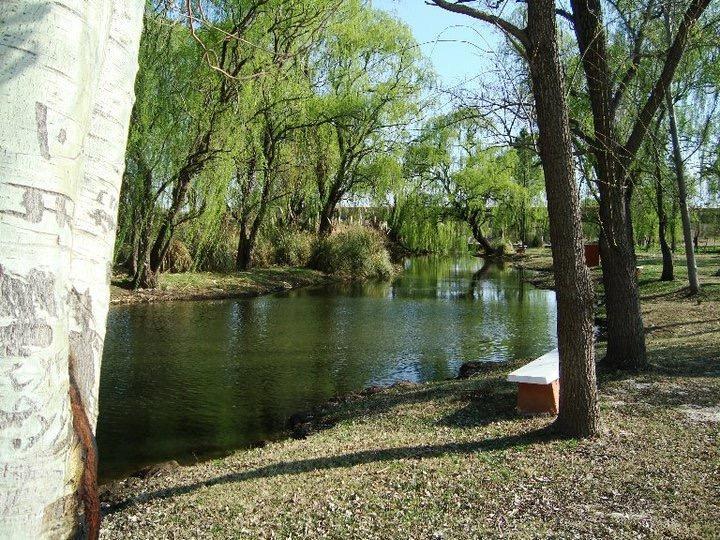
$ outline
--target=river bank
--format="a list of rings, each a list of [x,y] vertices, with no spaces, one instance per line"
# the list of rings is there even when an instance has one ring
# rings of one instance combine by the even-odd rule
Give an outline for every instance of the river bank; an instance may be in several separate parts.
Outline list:
[[[131,478],[115,484],[104,494],[104,538],[204,537],[279,538],[441,538],[570,536],[579,537],[712,537],[720,535],[718,485],[720,481],[718,438],[720,419],[720,280],[711,283],[708,272],[701,300],[682,295],[682,280],[658,285],[653,280],[653,264],[647,264],[640,281],[651,371],[637,375],[600,374],[600,393],[603,428],[601,437],[584,441],[554,439],[543,431],[552,419],[519,417],[514,413],[515,387],[503,380],[516,363],[504,364],[472,378],[374,390],[329,404],[316,431],[303,440],[286,440],[189,467],[181,467],[145,479]],[[718,262],[717,255],[708,255],[701,264],[706,270]]]
[[[129,278],[122,275],[116,276],[112,279],[110,305],[127,305],[163,301],[186,300],[203,300],[254,297],[304,287],[325,284],[337,279],[321,272],[305,268],[285,267],[272,267],[252,269],[247,271],[226,274],[214,272],[163,273],[160,277],[158,289],[146,289],[132,290],[129,285]]]

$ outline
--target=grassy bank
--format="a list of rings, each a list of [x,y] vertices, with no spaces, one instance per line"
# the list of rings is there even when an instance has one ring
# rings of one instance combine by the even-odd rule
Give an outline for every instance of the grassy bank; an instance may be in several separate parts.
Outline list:
[[[684,253],[675,253],[674,258],[674,268],[675,280],[666,282],[660,282],[659,278],[662,272],[662,261],[660,255],[656,253],[647,253],[642,251],[637,253],[638,277],[641,295],[647,298],[658,294],[679,297],[686,295],[687,279],[687,270]],[[720,276],[716,275],[720,269],[720,248],[710,251],[702,251],[696,255],[696,263],[701,284],[701,293],[696,298],[700,301],[720,301]],[[515,266],[530,271],[525,275],[528,281],[541,288],[554,288],[554,277],[552,273],[552,259],[549,249],[528,249],[525,257],[515,262]],[[598,267],[591,269],[591,275],[598,291],[602,294],[601,269]]]
[[[586,441],[552,439],[543,430],[552,419],[519,417],[514,411],[515,388],[503,378],[514,366],[506,365],[471,379],[392,388],[373,395],[352,397],[327,408],[324,428],[302,440],[288,440],[142,480],[133,477],[114,486],[104,495],[105,538],[414,538],[461,539],[487,537],[711,538],[720,536],[720,453],[717,440],[720,422],[720,303],[686,298],[678,281],[673,291],[657,292],[655,283],[642,281],[643,306],[652,371],[640,375],[600,376],[603,435]],[[711,283],[704,294],[713,295],[720,285]],[[720,261],[709,254],[708,267]]]
[[[194,300],[249,297],[328,282],[331,278],[324,273],[304,268],[278,267],[253,269],[245,272],[224,273],[212,272],[165,273],[160,276],[159,287],[155,289],[133,290],[129,287],[129,279],[125,276],[117,276],[111,283],[111,305],[174,300]]]

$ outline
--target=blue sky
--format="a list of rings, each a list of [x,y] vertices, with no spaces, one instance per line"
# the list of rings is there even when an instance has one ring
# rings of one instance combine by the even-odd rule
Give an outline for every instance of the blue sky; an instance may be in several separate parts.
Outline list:
[[[499,33],[487,24],[425,4],[424,0],[372,0],[373,6],[394,14],[410,26],[416,39],[420,43],[425,56],[431,60],[439,77],[440,85],[445,88],[472,83],[472,79],[478,77],[487,70],[492,61],[489,51],[496,50],[501,39]]]

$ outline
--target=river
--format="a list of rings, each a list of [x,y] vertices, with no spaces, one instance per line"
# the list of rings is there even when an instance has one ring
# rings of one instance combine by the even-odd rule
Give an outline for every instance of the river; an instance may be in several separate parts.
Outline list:
[[[418,382],[454,377],[461,363],[472,360],[498,361],[539,356],[556,345],[556,309],[554,292],[535,289],[522,281],[520,271],[484,265],[481,259],[470,257],[421,257],[406,260],[404,271],[390,283],[334,284],[255,298],[212,301],[185,301],[114,307],[110,309],[100,385],[100,415],[97,427],[101,481],[125,476],[146,465],[172,459],[188,463],[279,436],[289,415],[338,395],[373,385],[387,385],[399,380]]]

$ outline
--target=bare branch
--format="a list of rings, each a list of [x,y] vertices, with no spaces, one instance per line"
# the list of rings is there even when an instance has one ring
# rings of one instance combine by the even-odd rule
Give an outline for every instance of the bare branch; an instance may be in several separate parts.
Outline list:
[[[527,51],[530,47],[529,39],[525,30],[518,27],[506,20],[502,18],[458,2],[454,3],[446,0],[429,0],[425,3],[429,5],[433,5],[452,12],[469,16],[478,20],[486,22],[495,26],[508,35],[514,38],[524,46]]]

